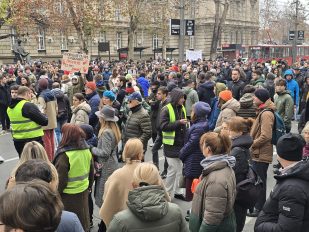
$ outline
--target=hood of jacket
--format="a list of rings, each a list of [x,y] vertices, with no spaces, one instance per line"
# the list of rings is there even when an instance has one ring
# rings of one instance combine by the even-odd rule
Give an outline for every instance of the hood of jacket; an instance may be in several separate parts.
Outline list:
[[[10,102],[9,108],[11,108],[11,109],[15,108],[15,106],[21,101],[26,99],[19,98],[15,98],[17,99],[11,99],[11,104]]]
[[[244,134],[246,135],[242,135],[233,139],[232,140],[232,148],[237,147],[242,147],[248,149],[250,148],[253,143],[253,139],[252,138],[249,134]]]
[[[287,75],[291,75],[293,80],[294,76],[294,74],[293,70],[289,69],[284,72],[284,77],[285,79]]]
[[[187,86],[183,88],[183,91],[185,95],[189,95],[189,94],[192,90],[192,88],[188,86]]]
[[[149,84],[148,79],[147,81],[145,77],[139,77],[137,80],[137,82],[141,85],[148,85]]]
[[[206,82],[200,85],[200,87],[205,89],[212,90],[214,88],[215,84],[214,82],[210,81],[206,81]]]
[[[183,91],[179,88],[174,88],[170,93],[170,103],[176,106],[177,105],[179,101],[184,95]]]
[[[81,103],[76,107],[73,106],[72,109],[73,113],[75,113],[80,110],[84,110],[85,111],[89,114],[91,112],[91,108],[89,104],[85,101]]]
[[[43,98],[46,103],[52,101],[56,100],[54,93],[50,90],[48,89],[44,90],[40,93],[40,94],[39,96]]]
[[[137,188],[129,192],[127,205],[130,210],[139,218],[143,221],[156,221],[162,218],[167,214],[168,210],[168,203],[165,198],[165,192],[161,186],[153,185],[149,185],[151,186],[146,186]]]
[[[253,95],[251,93],[247,93],[245,94],[241,97],[239,103],[240,101],[240,104],[241,108],[249,108],[254,104],[253,101]]]
[[[60,90],[62,89],[56,88],[52,90],[51,90],[54,95],[57,99],[62,99],[64,97],[64,93]]]
[[[254,85],[257,85],[259,83],[264,83],[265,81],[265,80],[262,76],[258,79],[253,81]]]
[[[234,112],[238,112],[240,108],[240,103],[235,99],[233,98],[231,99],[222,105],[221,110],[223,110],[227,108],[233,110]]]
[[[281,174],[275,176],[273,177],[279,181],[282,180],[289,178],[294,178],[301,179],[307,181],[309,181],[309,162],[307,161],[300,161],[292,167],[287,170]]]

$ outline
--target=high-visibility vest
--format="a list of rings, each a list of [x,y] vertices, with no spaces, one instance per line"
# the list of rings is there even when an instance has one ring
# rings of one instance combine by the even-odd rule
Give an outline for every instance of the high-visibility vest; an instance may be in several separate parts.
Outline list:
[[[174,145],[175,135],[175,131],[162,131],[162,140],[163,144],[170,145]],[[166,105],[167,109],[168,109],[170,122],[175,122],[176,120],[175,112],[174,111],[173,107],[171,103],[170,103]],[[184,114],[185,119],[187,118],[186,113],[185,107],[183,106],[182,105],[182,110]]]
[[[68,175],[68,180],[67,185],[63,192],[67,194],[75,194],[83,192],[87,189],[88,189],[89,183],[89,176],[91,161],[92,159],[92,155],[89,149],[85,149],[83,150],[77,150],[69,151],[65,152],[69,160],[70,168]]]
[[[42,127],[38,124],[30,119],[22,116],[22,109],[24,105],[27,101],[25,100],[21,100],[14,108],[10,108],[10,106],[7,110],[7,113],[10,119],[12,131],[12,135],[14,139],[28,139],[40,137],[44,135],[44,133]]]

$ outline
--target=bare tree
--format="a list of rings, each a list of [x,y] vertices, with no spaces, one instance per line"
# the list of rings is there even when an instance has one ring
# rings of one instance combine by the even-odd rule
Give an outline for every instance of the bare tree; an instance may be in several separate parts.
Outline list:
[[[221,0],[214,0],[215,4],[215,19],[213,31],[211,46],[210,53],[210,57],[211,59],[215,59],[216,58],[216,54],[218,42],[220,39],[222,31],[226,18],[230,4],[230,0],[224,0],[224,2],[221,2]],[[223,10],[221,15],[220,13],[220,9],[221,5],[223,5]]]

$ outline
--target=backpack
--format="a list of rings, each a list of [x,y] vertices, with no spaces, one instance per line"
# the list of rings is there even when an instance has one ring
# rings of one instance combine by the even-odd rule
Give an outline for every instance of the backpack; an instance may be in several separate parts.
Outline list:
[[[271,109],[266,109],[261,112],[262,113],[266,111],[271,111],[274,115],[275,118],[272,133],[272,139],[271,143],[274,145],[276,145],[280,137],[286,134],[286,129],[283,120],[279,114],[277,113],[279,112],[275,112]]]
[[[66,119],[68,116],[68,111],[67,104],[65,102],[64,98],[59,99],[58,97],[57,99],[58,111],[57,115],[57,119],[60,120]]]
[[[251,165],[249,165],[248,174],[247,172],[246,179],[244,180],[239,182],[236,187],[237,193],[236,197],[235,202],[244,208],[249,209],[253,208],[255,205],[259,197],[262,193],[263,189],[263,182]]]

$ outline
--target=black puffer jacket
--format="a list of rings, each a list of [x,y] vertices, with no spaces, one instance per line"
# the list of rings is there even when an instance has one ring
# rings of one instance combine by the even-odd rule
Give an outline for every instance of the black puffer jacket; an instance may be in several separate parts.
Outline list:
[[[277,183],[266,202],[255,223],[255,232],[307,232],[309,228],[309,162],[305,161],[301,161],[281,174],[275,177]]]
[[[10,90],[8,85],[3,85],[5,86],[0,85],[0,106],[5,107],[9,106],[11,99]]]
[[[169,132],[171,131],[175,131],[174,145],[168,145],[164,144],[164,153],[166,157],[173,158],[178,158],[181,149],[184,145],[184,140],[186,132],[186,125],[181,124],[180,121],[182,119],[186,119],[186,118],[182,110],[182,106],[178,105],[178,101],[184,96],[184,94],[181,89],[177,88],[174,88],[170,94],[170,103],[172,104],[175,114],[176,118],[175,122],[170,122],[170,118],[168,109],[166,106],[162,108],[160,115],[160,127],[161,131],[165,131]]]
[[[245,179],[246,179],[246,175],[248,171],[249,167],[250,153],[249,149],[251,146],[253,142],[252,138],[249,134],[245,134],[233,139],[232,140],[232,149],[230,155],[235,157],[236,159],[236,163],[234,167],[233,167],[235,174],[236,180],[236,184]]]
[[[151,128],[151,124],[150,117],[147,111],[143,108],[141,104],[131,109],[132,113],[129,116],[126,122],[124,134],[124,142],[126,143],[127,140],[131,138],[137,138],[141,140],[144,146],[144,151],[148,150],[147,149],[147,145],[148,141],[151,137],[152,132]]]

